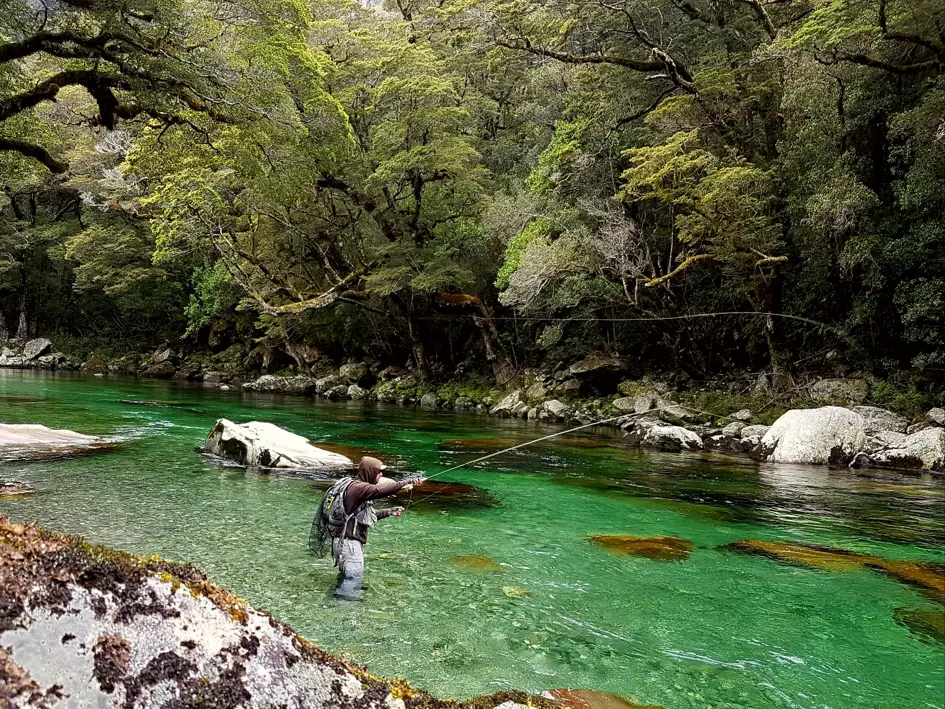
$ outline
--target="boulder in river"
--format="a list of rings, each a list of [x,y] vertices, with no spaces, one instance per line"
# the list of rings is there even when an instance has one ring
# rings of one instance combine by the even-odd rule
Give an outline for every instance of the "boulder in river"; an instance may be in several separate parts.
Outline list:
[[[280,428],[272,423],[255,421],[239,425],[226,419],[220,419],[213,426],[201,450],[245,465],[278,468],[333,470],[348,468],[354,465],[348,457],[319,448],[305,438]]]
[[[650,559],[664,561],[678,561],[687,559],[694,546],[691,541],[668,536],[648,537],[640,537],[628,535],[600,535],[591,537],[591,541],[609,550],[623,554],[635,556],[640,556]]]
[[[815,409],[797,409],[788,411],[779,418],[761,440],[759,455],[770,462],[805,464],[845,464],[851,461],[867,444],[864,419],[857,413],[841,407],[828,406]]]
[[[664,450],[699,450],[703,448],[702,439],[695,433],[680,426],[652,425],[646,432],[640,441],[640,446],[658,448]]]
[[[464,703],[440,700],[399,680],[391,682],[369,674],[365,668],[334,657],[308,642],[286,625],[218,587],[194,567],[87,545],[79,538],[52,535],[31,525],[14,524],[0,515],[0,699],[5,707],[99,707],[103,709],[143,709],[147,707],[306,707],[310,709],[403,709],[407,706],[429,709],[521,709],[552,706],[548,700],[509,691]]]
[[[870,458],[873,464],[890,467],[919,468],[936,471],[945,471],[945,428],[930,427],[908,435],[899,434],[894,440],[891,435],[886,434],[885,439],[890,445],[870,454]],[[871,439],[870,443],[874,446],[878,439]]]
[[[23,348],[23,357],[28,360],[32,360],[44,355],[52,350],[52,343],[49,339],[43,338],[37,338],[27,342]]]
[[[47,460],[70,457],[98,452],[111,448],[113,443],[97,436],[86,435],[63,429],[53,429],[37,424],[0,424],[0,461],[28,461]]]

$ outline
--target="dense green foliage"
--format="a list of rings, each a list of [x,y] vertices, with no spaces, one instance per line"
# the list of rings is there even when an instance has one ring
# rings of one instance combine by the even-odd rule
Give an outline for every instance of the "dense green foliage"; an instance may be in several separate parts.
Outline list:
[[[299,346],[414,365],[422,379],[465,368],[502,380],[519,367],[606,350],[631,355],[648,368],[679,368],[699,377],[744,368],[776,370],[847,366],[889,375],[907,369],[941,380],[945,358],[945,8],[936,0],[681,0],[594,2],[511,0],[405,0],[374,9],[343,0],[185,0],[19,0],[0,19],[0,171],[4,188],[0,226],[0,328],[22,336],[38,331],[119,337],[146,343],[187,336],[197,346],[263,348],[268,363],[306,363]]]

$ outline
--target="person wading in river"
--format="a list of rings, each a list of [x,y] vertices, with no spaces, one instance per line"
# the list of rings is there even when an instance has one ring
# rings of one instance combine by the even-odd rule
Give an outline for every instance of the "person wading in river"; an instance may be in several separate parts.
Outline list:
[[[360,597],[364,572],[364,561],[363,548],[366,543],[369,529],[379,520],[392,516],[399,516],[405,511],[403,507],[374,510],[373,500],[389,496],[405,488],[424,482],[425,478],[415,477],[397,481],[382,478],[383,463],[376,458],[365,457],[359,462],[357,479],[346,478],[338,482],[327,492],[320,508],[318,518],[323,519],[323,524],[332,538],[332,553],[334,561],[340,572],[339,586],[335,594],[346,599],[355,600]],[[342,509],[331,510],[340,501]]]

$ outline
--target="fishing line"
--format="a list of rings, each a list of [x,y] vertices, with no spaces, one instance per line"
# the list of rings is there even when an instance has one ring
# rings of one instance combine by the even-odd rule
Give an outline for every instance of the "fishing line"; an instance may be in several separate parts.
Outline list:
[[[504,449],[452,467],[426,477],[426,481],[457,470],[471,466],[509,452],[516,450],[570,433],[599,425],[622,420],[626,421],[633,418],[655,413],[652,409],[643,413],[623,414],[581,425],[562,431],[557,432]],[[708,415],[714,418],[729,418],[716,413],[683,406],[686,410]],[[434,496],[447,487],[449,483],[417,500],[417,504]],[[411,488],[411,497],[405,510],[413,503],[412,494],[413,490]]]

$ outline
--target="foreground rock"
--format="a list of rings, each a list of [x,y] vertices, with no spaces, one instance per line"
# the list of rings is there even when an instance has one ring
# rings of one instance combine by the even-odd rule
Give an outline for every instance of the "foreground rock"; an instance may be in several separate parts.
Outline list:
[[[10,462],[15,461],[27,461],[50,460],[94,453],[110,449],[115,444],[100,437],[86,435],[63,429],[53,429],[37,424],[0,424],[0,461]]]
[[[402,709],[421,706],[430,709],[554,707],[550,700],[509,691],[463,704],[440,700],[399,681],[389,681],[370,676],[364,668],[333,657],[306,641],[286,625],[219,588],[194,567],[155,559],[143,560],[124,553],[85,545],[80,539],[52,535],[33,526],[15,524],[0,515],[0,706],[14,707],[108,707],[134,709],[149,707],[306,707],[312,709]]]
[[[353,466],[353,462],[346,456],[319,448],[303,437],[280,428],[268,422],[251,422],[244,424],[237,424],[225,419],[220,419],[213,426],[201,450],[244,465],[277,468],[332,470],[347,468]]]
[[[864,418],[853,411],[840,407],[828,406],[823,408],[801,410],[797,409],[789,411],[779,418],[761,440],[759,455],[770,462],[812,464],[848,464],[867,443]]]

